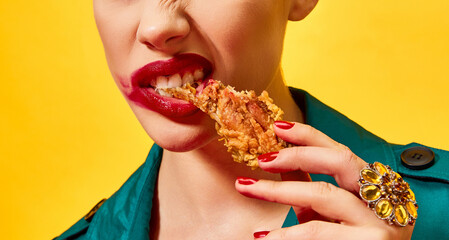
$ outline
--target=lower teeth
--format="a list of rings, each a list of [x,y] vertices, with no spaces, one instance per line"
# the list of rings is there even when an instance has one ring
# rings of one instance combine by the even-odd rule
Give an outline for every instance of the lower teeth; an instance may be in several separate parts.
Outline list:
[[[173,95],[164,91],[165,90],[159,89],[155,89],[158,94],[162,96],[169,97],[173,97]]]

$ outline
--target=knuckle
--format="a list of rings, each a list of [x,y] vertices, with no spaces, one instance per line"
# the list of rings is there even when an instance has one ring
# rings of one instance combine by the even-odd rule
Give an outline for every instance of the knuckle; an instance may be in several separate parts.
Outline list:
[[[306,233],[305,234],[311,238],[313,239],[313,238],[317,237],[317,235],[321,232],[321,228],[322,222],[318,221],[311,221],[307,223]]]
[[[302,147],[294,147],[289,149],[289,156],[283,159],[281,163],[281,161],[276,162],[280,165],[277,166],[281,169],[286,170],[291,170],[291,171],[300,169],[301,167],[301,160],[306,158],[304,158],[304,157],[306,153],[306,149]]]
[[[342,159],[344,164],[341,166],[346,166],[351,165],[357,161],[358,157],[347,147],[345,147],[341,152]]]
[[[264,196],[263,197],[268,200],[271,201],[278,202],[278,198],[280,194],[278,194],[279,187],[278,186],[278,182],[274,181],[267,181],[265,185],[266,191],[262,191]]]
[[[338,148],[343,151],[348,150],[350,150],[350,148],[343,144],[339,143],[337,143]]]
[[[311,126],[306,124],[304,124],[300,126],[302,127],[297,128],[299,129],[298,130],[296,137],[298,141],[302,142],[314,137],[315,133],[316,130]]]
[[[316,182],[315,194],[317,194],[319,196],[329,196],[334,190],[335,192],[335,186],[330,183],[324,182]]]
[[[295,157],[299,157],[304,155],[305,153],[305,148],[301,147],[293,147],[292,150]]]
[[[283,230],[285,231],[280,231],[279,234],[279,239],[287,239],[288,237],[288,231],[287,231]]]

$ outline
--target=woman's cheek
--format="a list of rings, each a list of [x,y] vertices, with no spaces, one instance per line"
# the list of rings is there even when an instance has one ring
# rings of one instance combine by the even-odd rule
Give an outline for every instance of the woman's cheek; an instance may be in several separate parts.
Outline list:
[[[212,44],[212,48],[216,50],[217,77],[218,77],[227,84],[234,86],[239,90],[252,89],[259,93],[265,88],[275,75],[279,67],[284,33],[284,26],[281,24],[286,22],[278,12],[283,12],[272,10],[279,5],[258,3],[257,1],[238,1],[241,3],[236,3],[236,1],[228,1],[231,3],[223,3],[220,9],[233,6],[233,9],[238,9],[238,11],[220,11],[210,10],[206,12],[208,16],[214,15],[208,20],[200,19],[200,28],[205,30],[205,33]],[[201,16],[205,17],[204,12]],[[262,3],[267,1],[261,0]]]

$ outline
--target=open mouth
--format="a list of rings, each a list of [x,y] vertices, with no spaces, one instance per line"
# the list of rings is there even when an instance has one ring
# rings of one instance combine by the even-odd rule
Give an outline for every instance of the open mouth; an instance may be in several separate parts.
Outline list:
[[[197,54],[189,53],[174,56],[174,57],[167,60],[154,61],[142,67],[134,72],[131,76],[131,91],[126,93],[128,98],[141,106],[160,113],[166,116],[175,117],[182,117],[190,115],[199,110],[192,104],[183,100],[175,98],[170,94],[162,89],[181,87],[188,84],[193,87],[200,93],[204,86],[213,75],[213,67],[211,62],[205,58]]]

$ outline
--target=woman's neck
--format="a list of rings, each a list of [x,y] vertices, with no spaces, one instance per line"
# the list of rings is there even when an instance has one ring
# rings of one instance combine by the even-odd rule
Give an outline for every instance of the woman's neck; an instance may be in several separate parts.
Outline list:
[[[297,122],[304,123],[304,117],[303,113],[297,105],[284,81],[282,74],[282,70],[280,67],[275,76],[266,89],[270,96],[274,101],[274,103],[278,106],[284,111],[284,115],[283,119],[287,121]]]
[[[191,207],[196,206],[207,207],[219,212],[221,207],[216,203],[225,202],[229,204],[249,200],[241,195],[235,190],[234,185],[236,178],[241,176],[259,179],[267,179],[280,180],[279,175],[265,172],[259,169],[254,170],[241,163],[234,162],[231,156],[227,151],[222,142],[215,139],[203,148],[189,152],[181,153],[164,151],[160,172],[159,182],[171,186],[158,189],[160,194],[167,190],[173,193],[176,192],[183,196],[183,201]]]

